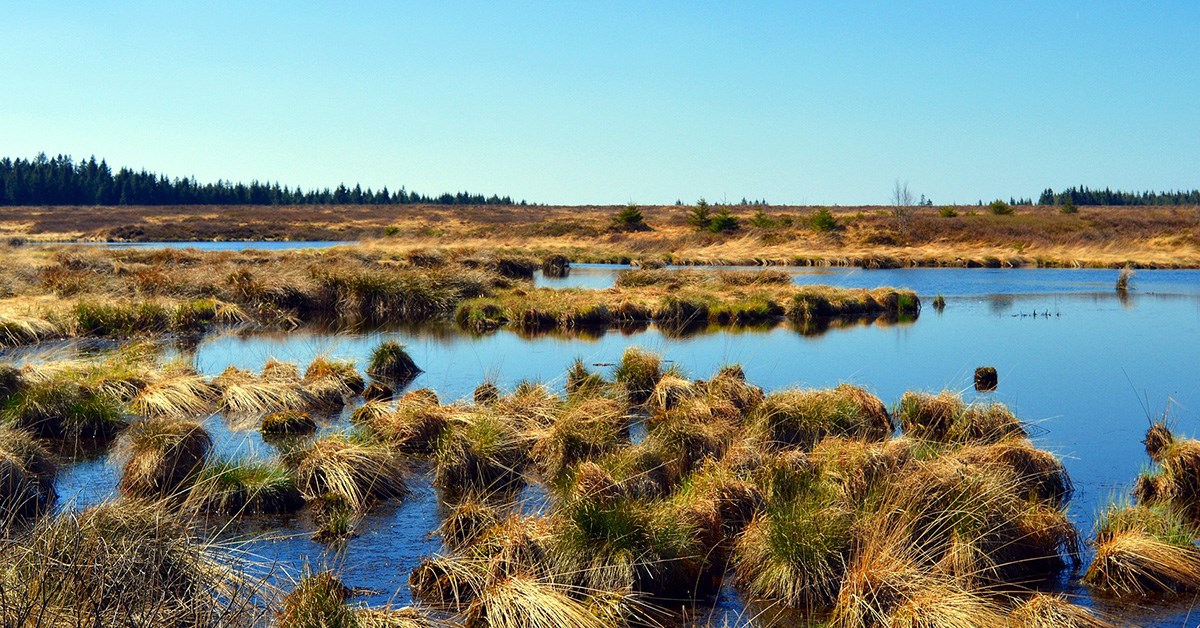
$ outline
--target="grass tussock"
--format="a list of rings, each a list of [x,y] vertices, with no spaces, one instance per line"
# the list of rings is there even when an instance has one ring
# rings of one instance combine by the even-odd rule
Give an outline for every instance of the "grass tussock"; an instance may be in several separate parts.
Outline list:
[[[19,625],[125,625],[134,617],[139,625],[163,626],[186,625],[251,625],[265,621],[264,603],[269,605],[273,598],[270,587],[257,575],[259,568],[228,549],[197,535],[171,506],[151,501],[123,499],[98,505],[79,512],[68,510],[44,518],[0,548],[0,609],[7,621]]]
[[[1012,628],[1024,627],[1029,628],[1111,628],[1116,625],[1096,615],[1088,609],[1073,603],[1060,596],[1041,593],[1036,593],[1019,604],[1009,615],[1008,624]]]
[[[197,472],[191,482],[185,506],[204,513],[230,515],[246,515],[294,512],[302,506],[303,502],[291,470],[277,461],[271,460],[264,461],[249,459],[224,459],[210,462]]]
[[[435,451],[455,412],[453,408],[440,406],[436,395],[430,396],[414,391],[401,398],[394,410],[378,404],[364,405],[360,412],[356,412],[355,422],[366,427],[373,435],[392,448],[405,453],[430,454]]]
[[[444,490],[454,493],[474,492],[483,493],[502,492],[522,485],[525,480],[523,472],[528,461],[529,440],[514,424],[512,419],[496,412],[461,412],[451,417],[448,432],[438,443],[435,458],[435,484]]]
[[[905,393],[898,404],[895,413],[905,434],[915,439],[950,444],[986,444],[1026,436],[1026,430],[1017,417],[1005,406],[999,403],[967,404],[957,395],[946,390],[936,395],[911,392]]]
[[[1181,511],[1194,522],[1200,522],[1200,440],[1177,438],[1161,421],[1150,427],[1144,441],[1147,450],[1157,467],[1141,473],[1135,486],[1134,494],[1140,504],[1164,504]]]
[[[628,421],[623,404],[607,398],[597,397],[573,403],[549,427],[536,431],[533,437],[535,441],[530,455],[542,477],[551,485],[560,484],[572,468],[580,462],[596,458],[619,448],[626,440]]]
[[[393,341],[385,341],[373,350],[368,362],[367,373],[373,377],[386,381],[406,382],[414,378],[422,372],[408,353],[403,345]]]
[[[305,408],[311,403],[304,390],[294,366],[287,368],[276,362],[274,366],[269,363],[259,375],[231,366],[214,379],[213,383],[220,392],[220,407],[223,412],[237,416],[262,416],[272,413]]]
[[[365,382],[354,366],[353,362],[346,360],[334,360],[324,356],[318,356],[306,369],[302,380],[305,391],[316,403],[324,407],[337,408],[345,405],[347,398],[364,394]]]
[[[1162,506],[1131,506],[1111,505],[1099,518],[1094,539],[1095,557],[1084,577],[1083,582],[1100,593],[1121,599],[1136,599],[1159,595],[1196,591],[1200,584],[1200,550],[1193,544],[1198,532],[1177,510]]]
[[[212,444],[211,436],[199,423],[185,419],[153,418],[139,421],[130,426],[119,442],[115,457],[124,466],[118,486],[122,494],[130,497],[159,498],[175,496],[181,493],[192,476],[205,462]]]
[[[352,592],[329,570],[305,574],[291,591],[283,598],[283,605],[278,614],[277,621],[280,626],[304,626],[338,628],[356,628],[359,624],[354,613],[345,603]]]
[[[29,382],[0,405],[0,422],[28,430],[41,437],[76,439],[87,438],[109,438],[128,425],[121,402],[105,391],[92,388],[71,380],[56,379]]]
[[[316,421],[307,413],[293,410],[286,410],[270,414],[264,417],[260,426],[260,431],[265,435],[278,436],[310,434],[316,431],[317,427]]]
[[[16,519],[32,517],[43,512],[53,504],[57,497],[53,482],[57,474],[57,465],[54,457],[25,430],[0,425],[0,529]]]
[[[797,447],[808,449],[827,436],[834,436],[875,441],[888,439],[894,428],[886,408],[879,399],[862,388],[846,384],[830,390],[809,390],[793,389],[770,393],[757,407],[752,420],[755,429],[767,442],[776,447]]]
[[[353,512],[363,512],[371,500],[403,497],[408,491],[404,476],[405,470],[393,453],[384,446],[354,435],[333,434],[321,438],[289,453],[288,458],[296,468],[296,485],[304,499],[310,501],[332,498],[345,503]]]
[[[660,356],[636,347],[630,347],[625,350],[619,363],[614,372],[614,380],[623,386],[633,403],[643,403],[649,398],[662,375],[661,360]]]

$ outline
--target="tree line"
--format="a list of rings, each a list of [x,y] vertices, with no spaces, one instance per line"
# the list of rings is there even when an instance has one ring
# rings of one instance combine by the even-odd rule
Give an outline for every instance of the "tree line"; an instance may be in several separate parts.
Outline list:
[[[1050,187],[1043,191],[1038,201],[1038,205],[1108,205],[1112,206],[1127,205],[1200,205],[1200,190],[1159,192],[1128,192],[1106,188],[1102,190],[1080,186],[1068,188],[1056,194]]]
[[[52,158],[40,153],[35,159],[0,158],[0,205],[172,205],[243,204],[268,205],[333,204],[472,204],[511,205],[516,203],[508,196],[487,196],[465,192],[427,196],[401,187],[398,191],[364,189],[359,185],[307,190],[256,181],[247,184],[219,180],[214,183],[201,183],[194,177],[172,178],[144,170],[136,171],[124,167],[114,172],[103,159],[98,162],[94,157],[75,163],[70,156],[59,155]]]

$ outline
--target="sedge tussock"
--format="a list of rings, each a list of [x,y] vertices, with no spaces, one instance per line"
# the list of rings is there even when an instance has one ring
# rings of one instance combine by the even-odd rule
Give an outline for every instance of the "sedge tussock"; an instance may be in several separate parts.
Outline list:
[[[1124,506],[1114,503],[1099,517],[1093,542],[1096,554],[1083,579],[1086,584],[1098,592],[1121,599],[1135,599],[1153,595],[1196,591],[1200,583],[1200,550],[1193,544],[1198,532],[1179,512],[1167,506]]]
[[[566,590],[548,583],[521,576],[510,576],[484,588],[466,610],[466,625],[493,628],[557,628],[561,626],[573,626],[581,628],[606,628],[609,624],[593,612],[587,603],[570,596]]]
[[[770,393],[757,407],[752,422],[755,430],[768,442],[776,446],[793,446],[809,449],[827,435],[876,441],[886,440],[894,429],[885,406],[878,398],[861,388],[846,384],[828,390],[809,390],[791,389]]]
[[[304,499],[311,501],[333,496],[343,501],[355,512],[363,512],[371,498],[384,499],[404,496],[407,492],[404,476],[404,469],[399,460],[384,446],[353,435],[333,434],[321,438],[289,453],[288,459],[293,461],[296,469],[296,483]]]
[[[18,517],[30,517],[46,510],[58,498],[53,484],[57,473],[57,466],[51,454],[35,440],[32,434],[27,431],[0,424],[0,528],[6,527],[8,523]]]
[[[290,470],[279,462],[274,460],[261,461],[250,459],[223,459],[209,462],[194,475],[184,506],[205,513],[233,515],[293,512],[304,504]]]
[[[136,421],[123,435],[112,456],[124,468],[118,485],[123,495],[139,497],[169,497],[181,491],[194,472],[205,462],[212,444],[211,436],[199,423],[185,419],[159,417]]]
[[[123,625],[135,616],[139,624],[155,626],[188,625],[252,625],[264,620],[264,604],[271,605],[274,596],[272,588],[260,577],[261,567],[242,558],[233,550],[194,533],[172,505],[135,499],[123,499],[99,504],[81,512],[66,510],[40,520],[30,529],[0,549],[0,583],[5,593],[0,599],[0,608],[7,617],[25,617],[29,625]]]
[[[1111,628],[1115,625],[1096,615],[1090,610],[1067,600],[1061,596],[1042,593],[1036,593],[1021,602],[1009,615],[1007,625],[1011,628]]]

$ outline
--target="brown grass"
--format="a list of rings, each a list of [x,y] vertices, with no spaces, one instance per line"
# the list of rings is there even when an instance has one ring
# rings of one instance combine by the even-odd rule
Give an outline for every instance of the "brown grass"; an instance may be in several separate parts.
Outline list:
[[[612,233],[607,229],[619,206],[551,207],[430,206],[412,208],[398,214],[392,206],[359,206],[63,207],[0,207],[0,235],[18,235],[35,239],[103,238],[118,234],[145,240],[270,239],[358,239],[382,234],[384,227],[395,226],[400,234],[382,241],[412,251],[442,253],[463,248],[518,247],[539,258],[559,252],[576,261],[669,258],[680,262],[751,263],[765,262],[835,265],[997,265],[1020,264],[1123,266],[1128,260],[1144,265],[1200,267],[1200,209],[1193,207],[1081,207],[1079,213],[1065,216],[1052,207],[1018,207],[1013,216],[993,216],[977,207],[959,207],[959,218],[940,218],[937,208],[914,208],[902,227],[885,207],[848,207],[831,209],[842,228],[826,235],[811,231],[805,223],[815,208],[784,206],[767,208],[769,216],[792,218],[795,227],[747,228],[730,237],[697,232],[685,222],[689,207],[642,207],[650,232]],[[732,213],[746,222],[755,209],[735,206]]]

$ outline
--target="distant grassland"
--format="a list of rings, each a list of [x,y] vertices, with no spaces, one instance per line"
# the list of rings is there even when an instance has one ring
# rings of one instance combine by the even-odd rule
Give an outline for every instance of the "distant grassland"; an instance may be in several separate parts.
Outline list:
[[[907,216],[899,219],[889,207],[830,208],[837,226],[824,232],[810,226],[814,207],[765,207],[755,220],[757,207],[731,207],[741,227],[730,234],[702,233],[688,223],[689,206],[642,207],[650,232],[617,232],[610,227],[619,206],[397,206],[382,205],[306,206],[36,207],[0,207],[0,237],[36,240],[384,240],[389,248],[464,250],[503,247],[541,256],[562,252],[576,262],[650,260],[678,263],[897,266],[1085,266],[1200,267],[1200,207],[1080,207],[1075,214],[1060,213],[1057,207],[1019,206],[1012,215],[993,215],[988,207],[957,206],[948,218],[941,207],[910,208]]]

